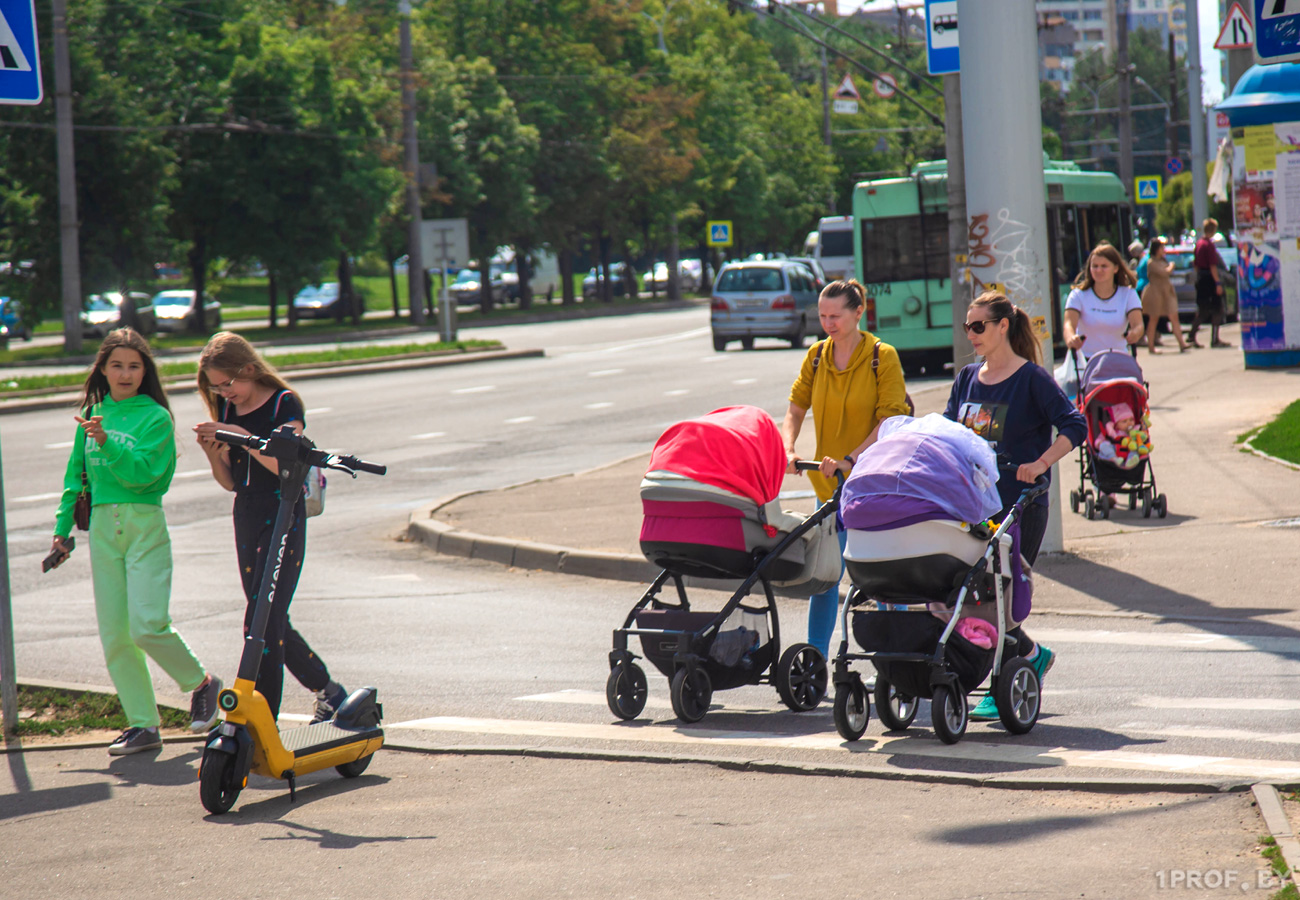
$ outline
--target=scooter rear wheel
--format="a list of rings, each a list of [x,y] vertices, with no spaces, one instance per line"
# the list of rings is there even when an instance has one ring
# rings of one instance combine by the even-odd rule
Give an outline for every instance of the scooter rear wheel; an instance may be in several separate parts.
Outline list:
[[[355,778],[362,774],[366,769],[375,755],[372,753],[353,761],[335,767],[337,772],[345,778]]]
[[[227,753],[205,749],[201,764],[200,781],[200,795],[203,806],[212,814],[219,815],[228,812],[234,805],[243,787],[242,780],[235,771],[234,759]]]

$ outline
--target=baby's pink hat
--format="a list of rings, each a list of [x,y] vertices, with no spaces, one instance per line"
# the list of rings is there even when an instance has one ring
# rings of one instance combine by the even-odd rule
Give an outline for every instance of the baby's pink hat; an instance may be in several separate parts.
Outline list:
[[[1129,404],[1120,402],[1111,406],[1111,413],[1114,421],[1119,421],[1128,418],[1134,418],[1133,410]]]

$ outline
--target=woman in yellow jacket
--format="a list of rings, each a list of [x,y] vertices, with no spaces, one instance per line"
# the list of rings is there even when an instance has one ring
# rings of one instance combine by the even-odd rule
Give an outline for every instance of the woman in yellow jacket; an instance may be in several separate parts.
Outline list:
[[[792,387],[782,430],[788,462],[787,473],[794,472],[795,445],[807,413],[812,410],[816,437],[815,457],[821,461],[819,471],[808,473],[820,503],[825,503],[834,492],[834,473],[838,470],[847,476],[860,453],[876,440],[879,423],[890,416],[910,414],[902,368],[896,349],[857,327],[867,298],[862,284],[852,279],[832,282],[823,289],[818,302],[820,324],[828,339],[814,344],[807,353],[799,375]],[[838,585],[809,599],[808,642],[827,656],[838,607]],[[845,542],[844,532],[840,532],[841,551]]]

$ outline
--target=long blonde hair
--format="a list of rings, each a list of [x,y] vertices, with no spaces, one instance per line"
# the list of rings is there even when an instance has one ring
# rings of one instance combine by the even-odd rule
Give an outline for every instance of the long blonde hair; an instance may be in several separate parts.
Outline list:
[[[240,335],[230,332],[219,332],[212,337],[202,351],[198,365],[197,384],[198,390],[213,420],[220,420],[220,409],[206,370],[210,368],[278,390],[288,390],[301,401],[297,394],[279,374],[273,366],[264,360],[252,345]]]

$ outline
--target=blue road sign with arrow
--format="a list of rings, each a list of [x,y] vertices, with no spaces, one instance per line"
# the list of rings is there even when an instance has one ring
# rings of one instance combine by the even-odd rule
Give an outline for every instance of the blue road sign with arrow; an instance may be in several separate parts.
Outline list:
[[[34,0],[0,0],[0,104],[15,105],[37,105],[42,101],[43,95],[37,39]]]
[[[1272,64],[1300,60],[1300,0],[1254,0],[1255,54],[1257,61],[1262,64]]]

